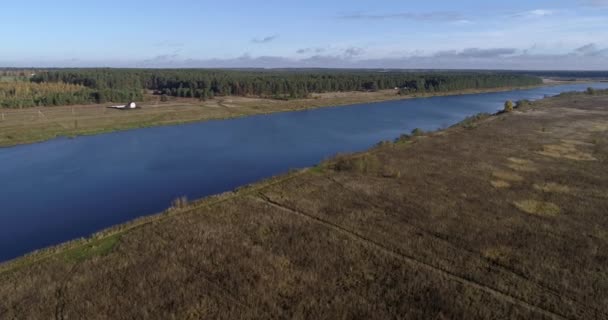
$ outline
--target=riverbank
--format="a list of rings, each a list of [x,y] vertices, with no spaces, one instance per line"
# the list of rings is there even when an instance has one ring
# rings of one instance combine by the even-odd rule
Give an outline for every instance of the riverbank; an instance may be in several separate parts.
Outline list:
[[[508,87],[478,90],[466,90],[406,95],[398,95],[394,89],[374,92],[340,92],[313,94],[311,99],[280,100],[231,96],[202,101],[195,99],[176,98],[162,103],[159,96],[148,96],[147,101],[140,103],[141,109],[129,111],[108,109],[108,104],[53,107],[42,107],[23,109],[0,109],[0,147],[6,147],[49,140],[58,137],[73,137],[98,134],[116,131],[156,126],[171,125],[220,119],[225,119],[280,112],[304,110],[324,107],[341,106],[354,104],[437,96],[472,94],[495,92],[534,88],[539,86],[528,87]],[[564,83],[554,82],[544,85],[556,85]]]
[[[0,315],[41,317],[64,316],[123,318],[146,314],[150,317],[237,318],[344,316],[371,318],[601,318],[608,315],[608,284],[605,280],[608,224],[603,216],[608,195],[608,177],[604,166],[608,156],[608,97],[575,94],[538,101],[513,113],[471,120],[444,131],[405,137],[356,155],[338,157],[311,169],[303,170],[189,204],[179,203],[170,211],[109,229],[85,241],[77,241],[3,264],[0,268]]]

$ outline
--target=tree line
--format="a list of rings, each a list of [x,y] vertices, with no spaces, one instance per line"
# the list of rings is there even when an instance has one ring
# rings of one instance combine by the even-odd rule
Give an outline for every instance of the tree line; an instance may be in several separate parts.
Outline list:
[[[202,99],[210,99],[216,96],[248,96],[281,99],[308,98],[312,93],[346,91],[372,91],[390,89],[397,89],[400,94],[427,92],[443,92],[470,89],[481,89],[535,85],[543,82],[538,77],[521,74],[494,72],[431,72],[368,70],[298,69],[276,70],[250,69],[243,70],[229,69],[218,70],[208,69],[121,69],[102,68],[98,69],[52,69],[38,72],[30,79],[33,84],[63,83],[79,86],[83,91],[77,94],[72,100],[85,100],[92,103],[100,103],[111,101],[142,100],[145,90],[160,95]],[[33,98],[33,105],[56,105],[52,99]]]
[[[595,79],[599,80],[604,79],[608,79],[608,70],[600,71],[578,71],[574,70],[568,71],[553,71],[549,70],[539,71],[527,71],[509,71],[509,73],[516,74],[521,74],[535,76],[544,77],[561,78],[574,80],[575,79]]]
[[[39,83],[19,81],[11,82],[0,82],[0,107],[9,108],[23,108],[41,106],[55,106],[79,104],[102,103],[109,101],[131,101],[140,100],[143,98],[140,91],[138,96],[135,91],[125,90],[92,89],[81,85],[72,84],[60,82],[56,83]]]
[[[24,77],[28,77],[37,72],[37,69],[31,68],[0,68],[0,76],[5,76]]]
[[[431,73],[342,70],[205,70],[198,69],[164,70],[138,69],[89,69],[71,70],[67,69],[44,72],[35,76],[33,81],[44,82],[65,82],[93,88],[128,89],[149,89],[158,94],[181,97],[206,98],[231,95],[244,96],[291,98],[307,97],[311,93],[346,91],[378,90],[398,88],[414,92],[445,91],[468,89],[531,85],[540,83],[539,78],[522,75],[491,73]]]

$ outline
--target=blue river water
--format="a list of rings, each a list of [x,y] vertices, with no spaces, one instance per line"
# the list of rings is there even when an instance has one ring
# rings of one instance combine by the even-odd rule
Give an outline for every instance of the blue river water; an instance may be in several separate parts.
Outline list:
[[[0,149],[0,262],[40,248],[88,235],[104,228],[166,209],[174,198],[184,196],[193,199],[230,190],[243,185],[296,168],[314,165],[337,153],[362,151],[381,141],[395,138],[416,128],[432,130],[448,126],[479,112],[497,112],[506,100],[537,99],[567,91],[584,91],[587,87],[608,88],[608,83],[564,85],[504,92],[414,99],[253,116],[244,118],[140,129],[70,139],[60,138],[45,142]]]

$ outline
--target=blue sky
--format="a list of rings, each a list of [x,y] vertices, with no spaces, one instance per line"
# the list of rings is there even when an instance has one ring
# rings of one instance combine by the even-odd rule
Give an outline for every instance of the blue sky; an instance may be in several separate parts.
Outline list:
[[[20,0],[2,4],[0,66],[43,66],[184,67],[334,67],[411,68],[608,69],[608,0],[498,1],[465,0],[457,1],[348,1],[342,0],[274,1],[205,1],[183,0],[177,2],[118,0],[94,1],[44,1]]]

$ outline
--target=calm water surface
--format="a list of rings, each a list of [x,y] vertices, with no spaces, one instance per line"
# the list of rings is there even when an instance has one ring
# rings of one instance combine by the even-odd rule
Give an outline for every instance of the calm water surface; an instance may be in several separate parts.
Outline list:
[[[42,143],[0,149],[0,262],[39,248],[88,235],[103,228],[164,210],[173,199],[184,195],[192,199],[222,192],[295,168],[310,166],[339,152],[363,151],[381,140],[392,139],[415,128],[432,130],[450,125],[478,112],[494,112],[501,109],[505,100],[536,99],[566,91],[583,90],[590,84],[579,84],[482,94],[413,99],[256,116],[246,118],[142,129],[69,139],[61,138]],[[608,88],[608,83],[595,83],[594,88]]]

